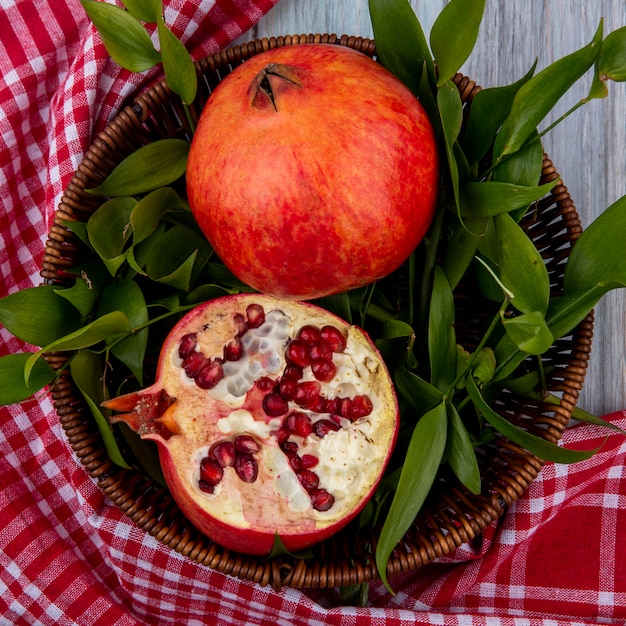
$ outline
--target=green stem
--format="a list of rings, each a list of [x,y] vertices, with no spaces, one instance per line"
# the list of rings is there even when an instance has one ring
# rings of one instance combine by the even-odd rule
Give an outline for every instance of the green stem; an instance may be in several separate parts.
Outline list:
[[[567,111],[545,129],[539,134],[538,139],[540,139],[544,136],[565,119],[588,101],[587,99],[581,99]]]
[[[588,99],[581,99],[567,111],[546,128],[535,136],[525,142],[516,152],[499,157],[494,163],[481,174],[481,178],[486,178],[498,167],[516,154],[519,153],[535,142],[539,141],[548,133],[559,124],[576,111],[580,107],[588,102]]]
[[[365,328],[367,312],[369,308],[376,286],[376,283],[372,283],[366,287],[364,297],[363,297],[359,313],[360,313],[360,321],[361,327]]]
[[[146,322],[135,327],[131,328],[130,332],[124,334],[107,346],[108,351],[115,345],[129,336],[154,324],[174,315],[188,311],[194,308],[198,304],[189,304],[191,305],[182,306],[149,320]]]
[[[196,126],[195,122],[191,114],[191,110],[188,104],[184,103],[183,102],[183,107],[185,112],[186,118],[188,122],[192,137],[195,134]]]
[[[425,253],[422,270],[422,275],[418,294],[417,311],[416,333],[417,337],[426,337],[427,320],[432,284],[432,277],[436,261],[438,246],[441,236],[444,214],[443,208],[439,207],[436,213],[430,230],[427,236],[424,240],[425,248]]]

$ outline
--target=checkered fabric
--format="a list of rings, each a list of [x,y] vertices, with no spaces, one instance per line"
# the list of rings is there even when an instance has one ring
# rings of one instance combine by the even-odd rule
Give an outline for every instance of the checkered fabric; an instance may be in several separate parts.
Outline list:
[[[562,443],[575,448],[591,448],[603,443],[602,450],[590,460],[573,466],[547,465],[524,497],[478,539],[450,556],[392,581],[396,594],[392,596],[379,584],[372,584],[367,608],[343,607],[337,590],[273,590],[232,578],[193,563],[145,534],[109,503],[73,454],[45,392],[19,406],[0,409],[0,625],[121,626],[174,624],[179,626],[266,625],[432,625],[626,624],[626,441],[591,425],[570,428]],[[130,75],[111,62],[77,0],[1,0],[0,5],[0,199],[0,296],[40,283],[39,268],[50,221],[61,194],[94,135],[110,120],[125,99],[153,77]],[[250,27],[278,0],[169,0],[164,15],[196,57],[222,48]],[[0,328],[0,355],[28,348]],[[626,411],[606,418],[626,429]]]

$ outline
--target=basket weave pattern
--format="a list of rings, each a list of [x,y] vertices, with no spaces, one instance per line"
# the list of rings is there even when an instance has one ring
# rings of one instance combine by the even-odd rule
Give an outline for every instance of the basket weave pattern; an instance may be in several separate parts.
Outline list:
[[[313,549],[313,558],[300,560],[283,557],[274,560],[229,552],[199,532],[181,514],[168,491],[138,470],[122,470],[108,458],[104,445],[84,403],[65,371],[51,389],[54,405],[69,442],[85,468],[108,498],[142,529],[170,548],[201,564],[236,577],[264,585],[300,587],[332,587],[366,582],[377,577],[374,557],[377,540],[376,529],[357,530],[353,525]],[[483,486],[482,495],[475,496],[466,490],[443,468],[427,502],[389,561],[388,575],[410,571],[447,554],[477,536],[523,494],[540,471],[544,462],[500,436],[478,450]],[[85,256],[84,248],[64,223],[85,220],[106,200],[84,191],[97,186],[124,157],[149,142],[168,137],[190,139],[191,132],[181,103],[161,81],[127,105],[96,139],[84,157],[61,200],[46,245],[41,274],[47,284],[70,285],[74,279],[65,272]],[[550,367],[549,389],[563,397],[559,405],[527,401],[505,393],[495,408],[513,423],[552,442],[558,442],[566,428],[584,380],[593,334],[593,319],[591,315],[569,336],[557,341],[545,357],[546,368]],[[558,183],[549,196],[535,204],[521,223],[545,260],[554,294],[559,293],[564,265],[571,246],[581,231],[578,215],[565,185]],[[250,57],[273,47],[317,42],[343,44],[375,58],[375,42],[364,38],[328,35],[301,35],[258,40],[216,53],[196,62],[200,87],[190,114],[197,119],[210,93],[225,75]],[[461,286],[457,295],[457,341],[470,349],[477,344],[478,321],[492,311]],[[455,80],[466,108],[480,88],[466,76],[456,75]],[[560,178],[549,157],[544,158],[541,184]],[[47,360],[59,369],[67,359],[65,354],[47,354]]]

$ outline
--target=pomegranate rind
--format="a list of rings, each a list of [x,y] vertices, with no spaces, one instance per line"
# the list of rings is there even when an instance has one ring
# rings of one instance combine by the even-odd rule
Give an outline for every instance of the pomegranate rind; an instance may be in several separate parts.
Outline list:
[[[164,477],[173,497],[188,520],[205,534],[227,549],[262,556],[271,552],[277,533],[288,551],[299,551],[331,536],[355,518],[373,494],[382,476],[396,441],[398,426],[398,405],[389,373],[379,353],[364,331],[311,304],[282,300],[259,294],[241,294],[213,300],[192,310],[172,329],[161,351],[156,384],[139,392],[111,400],[105,406],[126,412],[113,417],[112,421],[125,421],[143,437],[157,442]],[[323,391],[352,395],[367,394],[374,406],[371,414],[353,421],[342,419],[342,427],[319,438],[312,433],[308,438],[291,435],[301,457],[319,459],[313,470],[319,477],[319,486],[332,494],[336,502],[326,511],[317,511],[311,506],[312,497],[301,485],[276,434],[284,417],[272,418],[262,412],[262,393],[256,385],[237,398],[225,391],[228,377],[214,390],[201,389],[183,371],[178,350],[182,337],[191,332],[197,333],[197,343],[204,355],[217,357],[237,332],[235,314],[244,312],[249,303],[261,304],[267,313],[278,312],[289,320],[288,335],[279,342],[281,356],[288,342],[304,324],[333,325],[346,336],[346,349],[338,357],[340,378],[321,385]],[[250,435],[260,444],[260,451],[251,453],[258,465],[258,476],[250,484],[240,479],[234,467],[225,467],[222,479],[210,494],[199,487],[200,464],[214,444],[243,434]],[[281,362],[273,365],[275,373],[264,372],[266,377],[276,379],[287,364],[283,355]],[[154,408],[164,396],[168,399],[163,413],[156,416]],[[304,411],[290,401],[290,410]],[[329,419],[328,413],[312,417]]]
[[[332,44],[306,44],[276,48],[253,56],[222,80],[205,105],[191,143],[186,174],[188,201],[199,226],[226,266],[239,278],[261,292],[289,299],[309,300],[363,286],[390,274],[408,258],[425,234],[434,214],[439,186],[438,150],[432,125],[418,99],[402,82],[366,55],[346,47]],[[274,63],[293,69],[294,81],[273,79],[276,106],[256,106],[248,91],[260,72]]]

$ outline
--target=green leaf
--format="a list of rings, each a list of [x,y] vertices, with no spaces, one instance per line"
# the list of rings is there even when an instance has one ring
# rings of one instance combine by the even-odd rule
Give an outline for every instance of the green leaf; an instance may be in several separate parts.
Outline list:
[[[99,408],[100,404],[106,399],[102,381],[104,376],[101,359],[97,354],[87,350],[82,350],[73,357],[70,366],[70,372],[74,383],[80,392],[95,420],[109,458],[120,467],[129,468],[120,451],[109,423]]]
[[[572,330],[589,314],[603,296],[615,286],[613,285],[600,284],[595,287],[573,292],[569,292],[563,296],[556,296],[551,298],[549,307],[546,317],[549,329],[555,338],[559,338],[564,336]]]
[[[157,25],[163,66],[167,82],[172,91],[182,99],[183,103],[190,104],[195,98],[197,90],[197,76],[193,60],[183,44],[166,25],[159,14]]]
[[[443,267],[449,282],[452,289],[456,287],[464,276],[476,253],[481,238],[487,223],[488,218],[480,217],[476,218],[466,217],[462,223],[458,220],[452,232],[447,245]]]
[[[57,288],[56,293],[70,302],[79,310],[83,319],[84,320],[90,316],[103,287],[112,281],[112,277],[108,269],[100,257],[93,256],[89,256],[86,260],[68,269],[68,272],[76,276],[75,286],[67,288]]]
[[[430,43],[437,66],[438,80],[437,85],[440,86],[453,77],[470,55],[475,45],[484,11],[485,0],[450,0],[445,6],[433,24],[430,35]]]
[[[443,394],[435,387],[405,367],[401,366],[394,371],[394,383],[398,392],[414,409],[420,413],[424,413],[443,400]]]
[[[509,183],[523,187],[532,188],[537,186],[540,180],[543,164],[544,151],[540,141],[530,141],[527,145],[505,159],[492,171],[491,180],[494,182]],[[522,206],[510,212],[518,223],[526,210],[527,206]],[[532,136],[539,136],[536,132]]]
[[[446,402],[446,406],[448,422],[448,432],[445,449],[445,456],[455,475],[465,487],[475,494],[481,493],[481,478],[476,454],[469,434],[454,405],[450,402]]]
[[[422,72],[425,64],[429,74],[434,78],[434,66],[431,54],[421,26],[408,0],[369,0],[369,11],[372,24],[377,53],[383,65],[412,90],[414,94],[419,95]]]
[[[20,402],[32,396],[52,381],[55,377],[55,371],[42,359],[38,359],[34,365],[27,385],[24,377],[25,365],[30,356],[30,353],[16,353],[0,357],[0,379],[2,383],[0,387],[0,407]]]
[[[501,381],[500,385],[505,388],[518,395],[529,397],[542,383],[542,376],[538,370],[534,370],[515,378],[511,378]]]
[[[496,360],[495,355],[492,349],[487,347],[482,349],[477,355],[473,365],[472,372],[474,378],[485,384],[491,381],[494,375],[496,368]]]
[[[68,351],[81,350],[81,349],[93,346],[102,341],[112,334],[125,332],[128,333],[131,331],[127,316],[120,312],[114,312],[97,319],[89,324],[78,329],[71,333],[48,344],[39,351],[30,356],[25,366],[25,380],[28,382],[32,369],[38,357],[45,352]]]
[[[141,23],[128,12],[121,8],[112,4],[90,0],[81,0],[81,4],[96,27],[110,56],[121,66],[132,72],[141,72],[149,69],[161,61],[161,56],[154,46],[149,35]]]
[[[465,217],[488,217],[510,212],[520,208],[525,208],[532,203],[544,197],[560,181],[556,180],[539,186],[526,187],[505,182],[469,182],[460,187],[461,214]]]
[[[546,312],[548,305],[550,293],[550,285],[548,273],[544,262],[540,254],[523,230],[507,213],[494,217],[493,222],[494,226],[493,230],[488,229],[485,238],[488,242],[490,259],[498,266],[498,275],[503,284],[514,293],[511,302],[515,308],[524,313],[530,313],[534,311]]]
[[[519,90],[533,75],[537,64],[536,60],[528,73],[519,81],[507,86],[482,89],[472,100],[468,121],[461,142],[461,146],[470,164],[475,164],[486,155],[496,136],[497,132],[509,114],[515,96]]]
[[[512,341],[523,351],[529,354],[540,355],[547,351],[553,343],[554,339],[549,329],[544,316],[540,311],[534,311],[517,316],[503,319],[503,324],[506,331]]]
[[[380,331],[377,335],[377,339],[391,339],[413,337],[415,332],[412,326],[401,320],[394,319],[392,320],[385,320]]]
[[[428,331],[428,352],[429,350],[431,384],[443,393],[447,391],[452,383],[456,372],[456,336],[454,328],[455,316],[455,305],[451,289],[444,272],[440,266],[435,266],[433,276],[433,287],[430,304]]]
[[[204,284],[196,286],[185,298],[185,303],[202,303],[217,298],[222,297],[232,292],[219,285],[213,284]],[[170,308],[165,302],[166,308]]]
[[[167,486],[162,470],[159,459],[158,449],[154,441],[143,439],[124,422],[119,422],[116,426],[126,442],[128,447],[143,470],[154,480],[159,484],[165,487]]]
[[[621,28],[608,34],[603,42],[598,61],[598,72],[602,81],[611,80],[618,82],[626,81],[626,26]]]
[[[57,286],[49,285],[41,285],[37,287],[26,288],[0,299],[0,322],[11,334],[25,342],[37,346],[45,345],[77,329],[80,325],[80,314],[74,306],[56,293]]]
[[[624,251],[624,243],[626,239],[626,197],[625,195],[608,208],[585,229],[575,243],[568,258],[564,278],[564,290],[566,294],[593,288],[600,285],[613,286],[626,286],[626,255]]]
[[[61,220],[61,223],[71,232],[76,235],[81,242],[91,249],[90,243],[88,239],[87,231],[86,222],[78,221]]]
[[[87,230],[91,244],[110,272],[111,276],[115,275],[126,259],[125,248],[132,234],[130,226],[130,214],[138,202],[132,197],[116,197],[105,202],[92,214],[87,223]]]
[[[151,249],[145,265],[148,275],[154,280],[182,290],[187,291],[200,270],[206,263],[212,254],[212,250],[206,240],[195,232],[183,226],[177,225],[164,232],[155,242]]]
[[[185,208],[185,203],[175,191],[170,187],[164,187],[155,190],[149,193],[139,201],[133,209],[130,215],[130,220],[133,230],[133,244],[135,245],[145,240],[154,232],[164,215],[173,210]]]
[[[171,184],[178,180],[185,173],[189,148],[189,143],[183,139],[167,138],[148,143],[132,153],[117,165],[101,185],[87,191],[97,195],[114,197],[135,195],[151,191]]]
[[[446,442],[447,430],[447,419],[445,403],[440,403],[421,417],[414,429],[405,458],[397,488],[392,501],[389,512],[382,527],[376,549],[376,563],[379,574],[383,583],[390,590],[386,571],[389,555],[411,526],[430,491],[442,459]]]
[[[99,316],[116,311],[121,311],[127,316],[130,326],[134,329],[144,325],[149,321],[148,311],[142,290],[136,282],[127,279],[112,283],[103,290],[101,300],[101,305],[98,311]],[[129,368],[131,372],[137,379],[140,385],[143,385],[143,364],[148,341],[148,328],[143,328],[129,335],[123,334],[120,342],[120,335],[111,335],[106,338],[107,345],[111,346],[111,353]]]
[[[178,267],[168,274],[163,275],[153,279],[158,282],[183,291],[187,291],[190,289],[192,281],[192,276],[198,253],[195,249]]]
[[[600,50],[601,44],[601,26],[591,43],[583,48],[556,61],[537,74],[521,87],[516,95],[509,115],[498,135],[494,152],[494,160],[496,161],[503,156],[517,151],[522,147],[541,122],[573,84],[592,66]]]
[[[587,459],[594,455],[599,449],[589,450],[571,450],[557,445],[517,427],[494,411],[483,398],[472,376],[468,376],[466,382],[469,395],[474,405],[479,412],[496,430],[509,439],[542,459],[559,463],[569,464]]]
[[[352,323],[352,312],[349,295],[345,292],[313,300],[315,304],[333,313],[349,323]]]
[[[460,205],[459,192],[459,175],[457,162],[455,154],[454,147],[460,132],[463,118],[463,108],[459,92],[456,86],[452,81],[448,81],[437,89],[437,102],[444,139],[444,144],[450,176],[455,204],[457,211]]]
[[[122,0],[124,5],[131,15],[132,15],[137,19],[149,23],[156,23],[158,17],[162,12],[162,4],[161,0]]]

